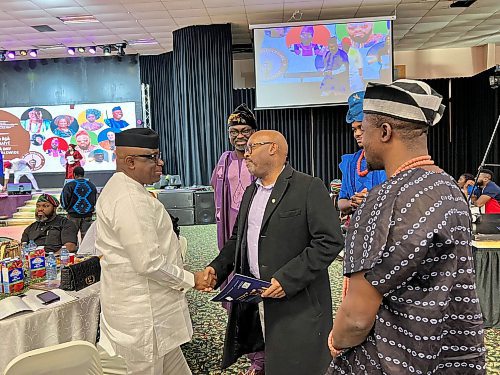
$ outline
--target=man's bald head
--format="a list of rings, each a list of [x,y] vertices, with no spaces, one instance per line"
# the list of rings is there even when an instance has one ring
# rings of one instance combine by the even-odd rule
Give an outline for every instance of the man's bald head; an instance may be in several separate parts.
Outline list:
[[[267,141],[272,142],[277,145],[276,155],[278,160],[278,164],[283,165],[286,161],[288,154],[288,144],[283,134],[278,131],[272,130],[262,130],[253,134],[253,136],[249,139],[255,139],[252,143],[258,142]],[[250,145],[252,142],[249,141]]]
[[[273,183],[281,172],[284,164],[286,163],[288,152],[288,145],[286,140],[280,132],[272,130],[262,130],[253,134],[248,141],[246,149],[245,156],[247,167],[252,175],[262,179],[266,183]]]

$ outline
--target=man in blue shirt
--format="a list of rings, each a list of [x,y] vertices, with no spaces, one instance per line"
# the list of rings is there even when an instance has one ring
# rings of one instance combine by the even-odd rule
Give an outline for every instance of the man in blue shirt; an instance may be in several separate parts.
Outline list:
[[[472,195],[472,201],[476,207],[485,207],[485,214],[500,214],[500,187],[493,181],[494,175],[492,171],[487,169],[482,169],[479,175],[478,181],[478,185],[482,190],[482,191],[479,197]]]
[[[351,124],[354,137],[358,145],[361,149],[354,154],[346,154],[342,156],[342,160],[339,166],[342,173],[342,180],[341,189],[338,198],[338,209],[345,215],[349,215],[353,213],[361,203],[369,191],[375,186],[383,182],[387,179],[384,171],[369,171],[364,156],[362,141],[363,130],[361,126],[363,119],[363,104],[364,92],[358,92],[351,95],[348,99],[349,110],[346,116],[347,123]]]
[[[112,108],[112,118],[105,119],[105,123],[111,128],[116,129],[121,129],[126,127],[129,126],[128,122],[122,120],[123,114],[123,112],[120,106],[115,106],[117,107]]]
[[[68,219],[73,222],[80,232],[82,241],[92,222],[92,218],[95,208],[97,197],[97,190],[94,184],[89,180],[84,178],[85,173],[83,167],[75,167],[73,172],[74,172],[75,179],[66,183],[61,194],[61,205],[68,213]]]

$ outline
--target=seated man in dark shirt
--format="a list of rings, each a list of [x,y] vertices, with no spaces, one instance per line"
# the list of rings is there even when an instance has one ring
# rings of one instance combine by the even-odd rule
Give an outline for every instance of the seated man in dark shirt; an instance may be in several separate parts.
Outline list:
[[[34,241],[37,246],[44,246],[46,252],[51,252],[58,253],[62,246],[66,246],[69,252],[75,252],[77,241],[77,229],[75,225],[65,217],[56,214],[56,209],[59,205],[58,200],[49,194],[42,194],[37,201],[35,215],[36,221],[25,229],[22,236],[22,242]]]

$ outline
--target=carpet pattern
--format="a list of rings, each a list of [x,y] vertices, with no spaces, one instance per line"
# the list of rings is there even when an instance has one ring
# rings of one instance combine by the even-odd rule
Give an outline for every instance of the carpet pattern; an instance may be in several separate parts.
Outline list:
[[[191,291],[187,294],[194,332],[192,341],[186,344],[182,348],[189,365],[194,375],[236,375],[241,373],[250,365],[246,358],[241,358],[238,362],[225,371],[220,370],[224,337],[227,318],[226,313],[219,303],[210,302],[213,294]],[[187,266],[191,271],[197,271],[202,269],[218,254],[216,239],[216,225],[211,225],[182,227],[180,233],[188,239]],[[500,329],[487,329],[486,334],[486,344],[488,349],[487,358],[487,374],[500,374]],[[334,261],[329,270],[332,290],[333,311],[339,306],[342,287],[342,265],[341,261]]]

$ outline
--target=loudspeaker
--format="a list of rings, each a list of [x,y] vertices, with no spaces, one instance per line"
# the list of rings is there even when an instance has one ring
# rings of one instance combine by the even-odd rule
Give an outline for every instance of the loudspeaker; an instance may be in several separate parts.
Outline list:
[[[31,194],[32,190],[32,186],[31,183],[8,183],[7,186],[7,191],[8,195],[26,195]]]
[[[175,190],[167,190],[163,191],[158,194],[158,198],[163,205],[164,205],[166,209],[179,208],[190,208],[194,207],[193,192],[189,190],[185,189],[179,189]]]
[[[167,208],[167,212],[168,212],[173,216],[178,218],[179,219],[178,224],[181,226],[194,225],[195,223],[195,215],[194,208],[177,208],[179,209],[171,208]]]
[[[214,191],[200,191],[198,192],[194,192],[195,212],[195,224],[215,224],[215,214]]]

